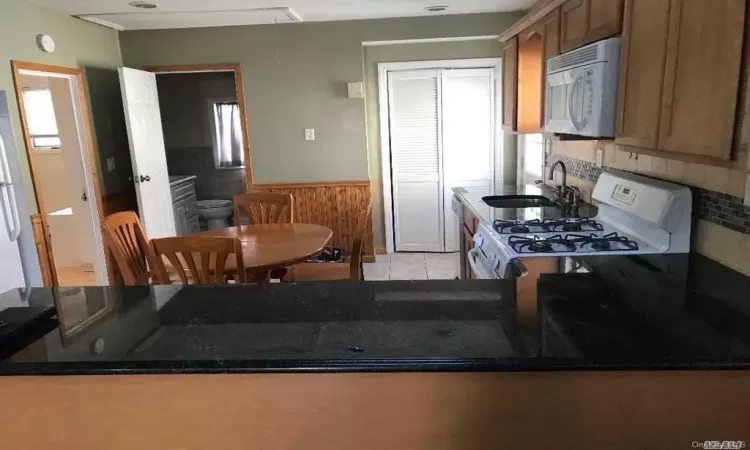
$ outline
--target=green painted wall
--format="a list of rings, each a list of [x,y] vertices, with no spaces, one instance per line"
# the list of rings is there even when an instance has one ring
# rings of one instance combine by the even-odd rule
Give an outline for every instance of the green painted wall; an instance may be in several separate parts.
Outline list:
[[[373,189],[373,234],[376,247],[385,247],[384,214],[383,198],[379,108],[378,63],[397,62],[463,59],[486,58],[498,58],[502,56],[502,44],[496,40],[482,40],[480,41],[468,41],[412,44],[366,47],[364,55],[365,65],[366,103],[368,147],[369,166]]]
[[[362,41],[371,41],[497,35],[521,17],[521,13],[510,13],[313,23],[193,29],[122,32],[120,37],[124,63],[131,67],[151,65],[234,62],[242,63],[244,73],[255,182],[301,182],[367,179],[371,174],[368,168],[367,135],[365,104],[361,99],[347,99],[346,82],[365,80],[365,72]],[[316,128],[316,141],[304,141],[304,128]]]
[[[120,94],[117,68],[121,63],[119,40],[116,31],[82,21],[58,12],[37,6],[22,0],[0,0],[0,89],[8,92],[8,97],[11,102],[10,109],[16,113],[12,118],[24,172],[24,183],[29,195],[32,196],[31,182],[15,99],[10,60],[17,60],[80,68],[84,71],[93,120],[96,146],[102,161],[108,157],[116,157],[117,169],[113,172],[108,173],[100,168],[100,176],[105,194],[133,187],[126,181],[131,172]],[[36,45],[36,34],[44,33],[53,37],[57,45],[56,52],[49,54],[41,52]],[[35,211],[35,204],[30,207]]]

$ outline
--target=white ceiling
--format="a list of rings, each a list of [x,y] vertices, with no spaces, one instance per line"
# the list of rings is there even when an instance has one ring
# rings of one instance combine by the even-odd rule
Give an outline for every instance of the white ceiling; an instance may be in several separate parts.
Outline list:
[[[293,21],[280,8],[288,7],[303,21],[326,21],[397,17],[409,17],[442,14],[458,14],[517,11],[530,8],[536,0],[147,0],[157,5],[157,9],[148,10],[138,9],[128,5],[133,0],[29,0],[35,3],[78,16],[90,16],[119,26],[125,29],[146,29],[218,26],[283,22]],[[443,13],[428,13],[425,8],[434,5],[444,5],[450,7]],[[252,11],[278,7],[273,11]]]

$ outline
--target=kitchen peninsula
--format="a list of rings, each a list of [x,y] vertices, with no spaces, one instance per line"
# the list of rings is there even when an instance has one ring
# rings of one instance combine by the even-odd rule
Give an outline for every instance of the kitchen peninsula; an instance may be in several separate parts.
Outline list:
[[[181,287],[157,286],[17,291],[2,295],[0,304],[55,309],[57,316],[19,333],[2,345],[5,361],[0,364],[0,396],[5,414],[0,429],[8,448],[43,449],[55,442],[76,442],[76,449],[251,448],[411,448],[418,449],[555,448],[554,442],[578,441],[581,448],[627,448],[648,440],[657,448],[679,448],[686,441],[745,433],[750,410],[737,393],[750,390],[750,342],[742,293],[719,292],[714,284],[734,275],[702,257],[691,258],[692,270],[716,270],[711,280],[686,277],[687,286],[649,319],[630,306],[619,285],[595,274],[547,275],[540,280],[540,322],[522,322],[503,281],[469,281],[326,283],[215,287]],[[615,434],[623,438],[618,442],[602,441]],[[548,433],[532,433],[542,423]],[[716,420],[705,421],[708,409]],[[659,420],[669,415],[669,426]]]

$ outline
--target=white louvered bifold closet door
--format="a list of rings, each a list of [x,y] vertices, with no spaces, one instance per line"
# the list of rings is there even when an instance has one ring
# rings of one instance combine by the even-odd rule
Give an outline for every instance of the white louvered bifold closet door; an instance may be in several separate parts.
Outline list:
[[[473,199],[479,199],[492,194],[495,129],[495,77],[494,70],[490,68],[442,70],[442,106],[444,185],[445,251],[449,252],[458,251],[460,239],[458,219],[451,210],[452,188],[459,186],[468,190],[467,196]]]
[[[432,252],[442,252],[444,248],[444,203],[443,199],[440,115],[439,70],[418,70],[389,73],[389,90],[391,150],[395,251]]]

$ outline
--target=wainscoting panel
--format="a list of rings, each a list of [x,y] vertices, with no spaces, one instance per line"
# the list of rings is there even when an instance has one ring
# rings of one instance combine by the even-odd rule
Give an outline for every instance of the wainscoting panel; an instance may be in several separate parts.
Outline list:
[[[307,183],[303,184],[256,184],[251,187],[251,191],[262,192],[292,193],[295,202],[294,207],[295,222],[321,225],[330,228],[333,232],[333,237],[331,245],[342,248],[347,255],[352,246],[357,223],[357,218],[366,207],[371,198],[371,181],[337,181],[333,182]],[[367,224],[364,248],[365,261],[372,261],[374,257],[374,248],[372,232],[372,219]]]

